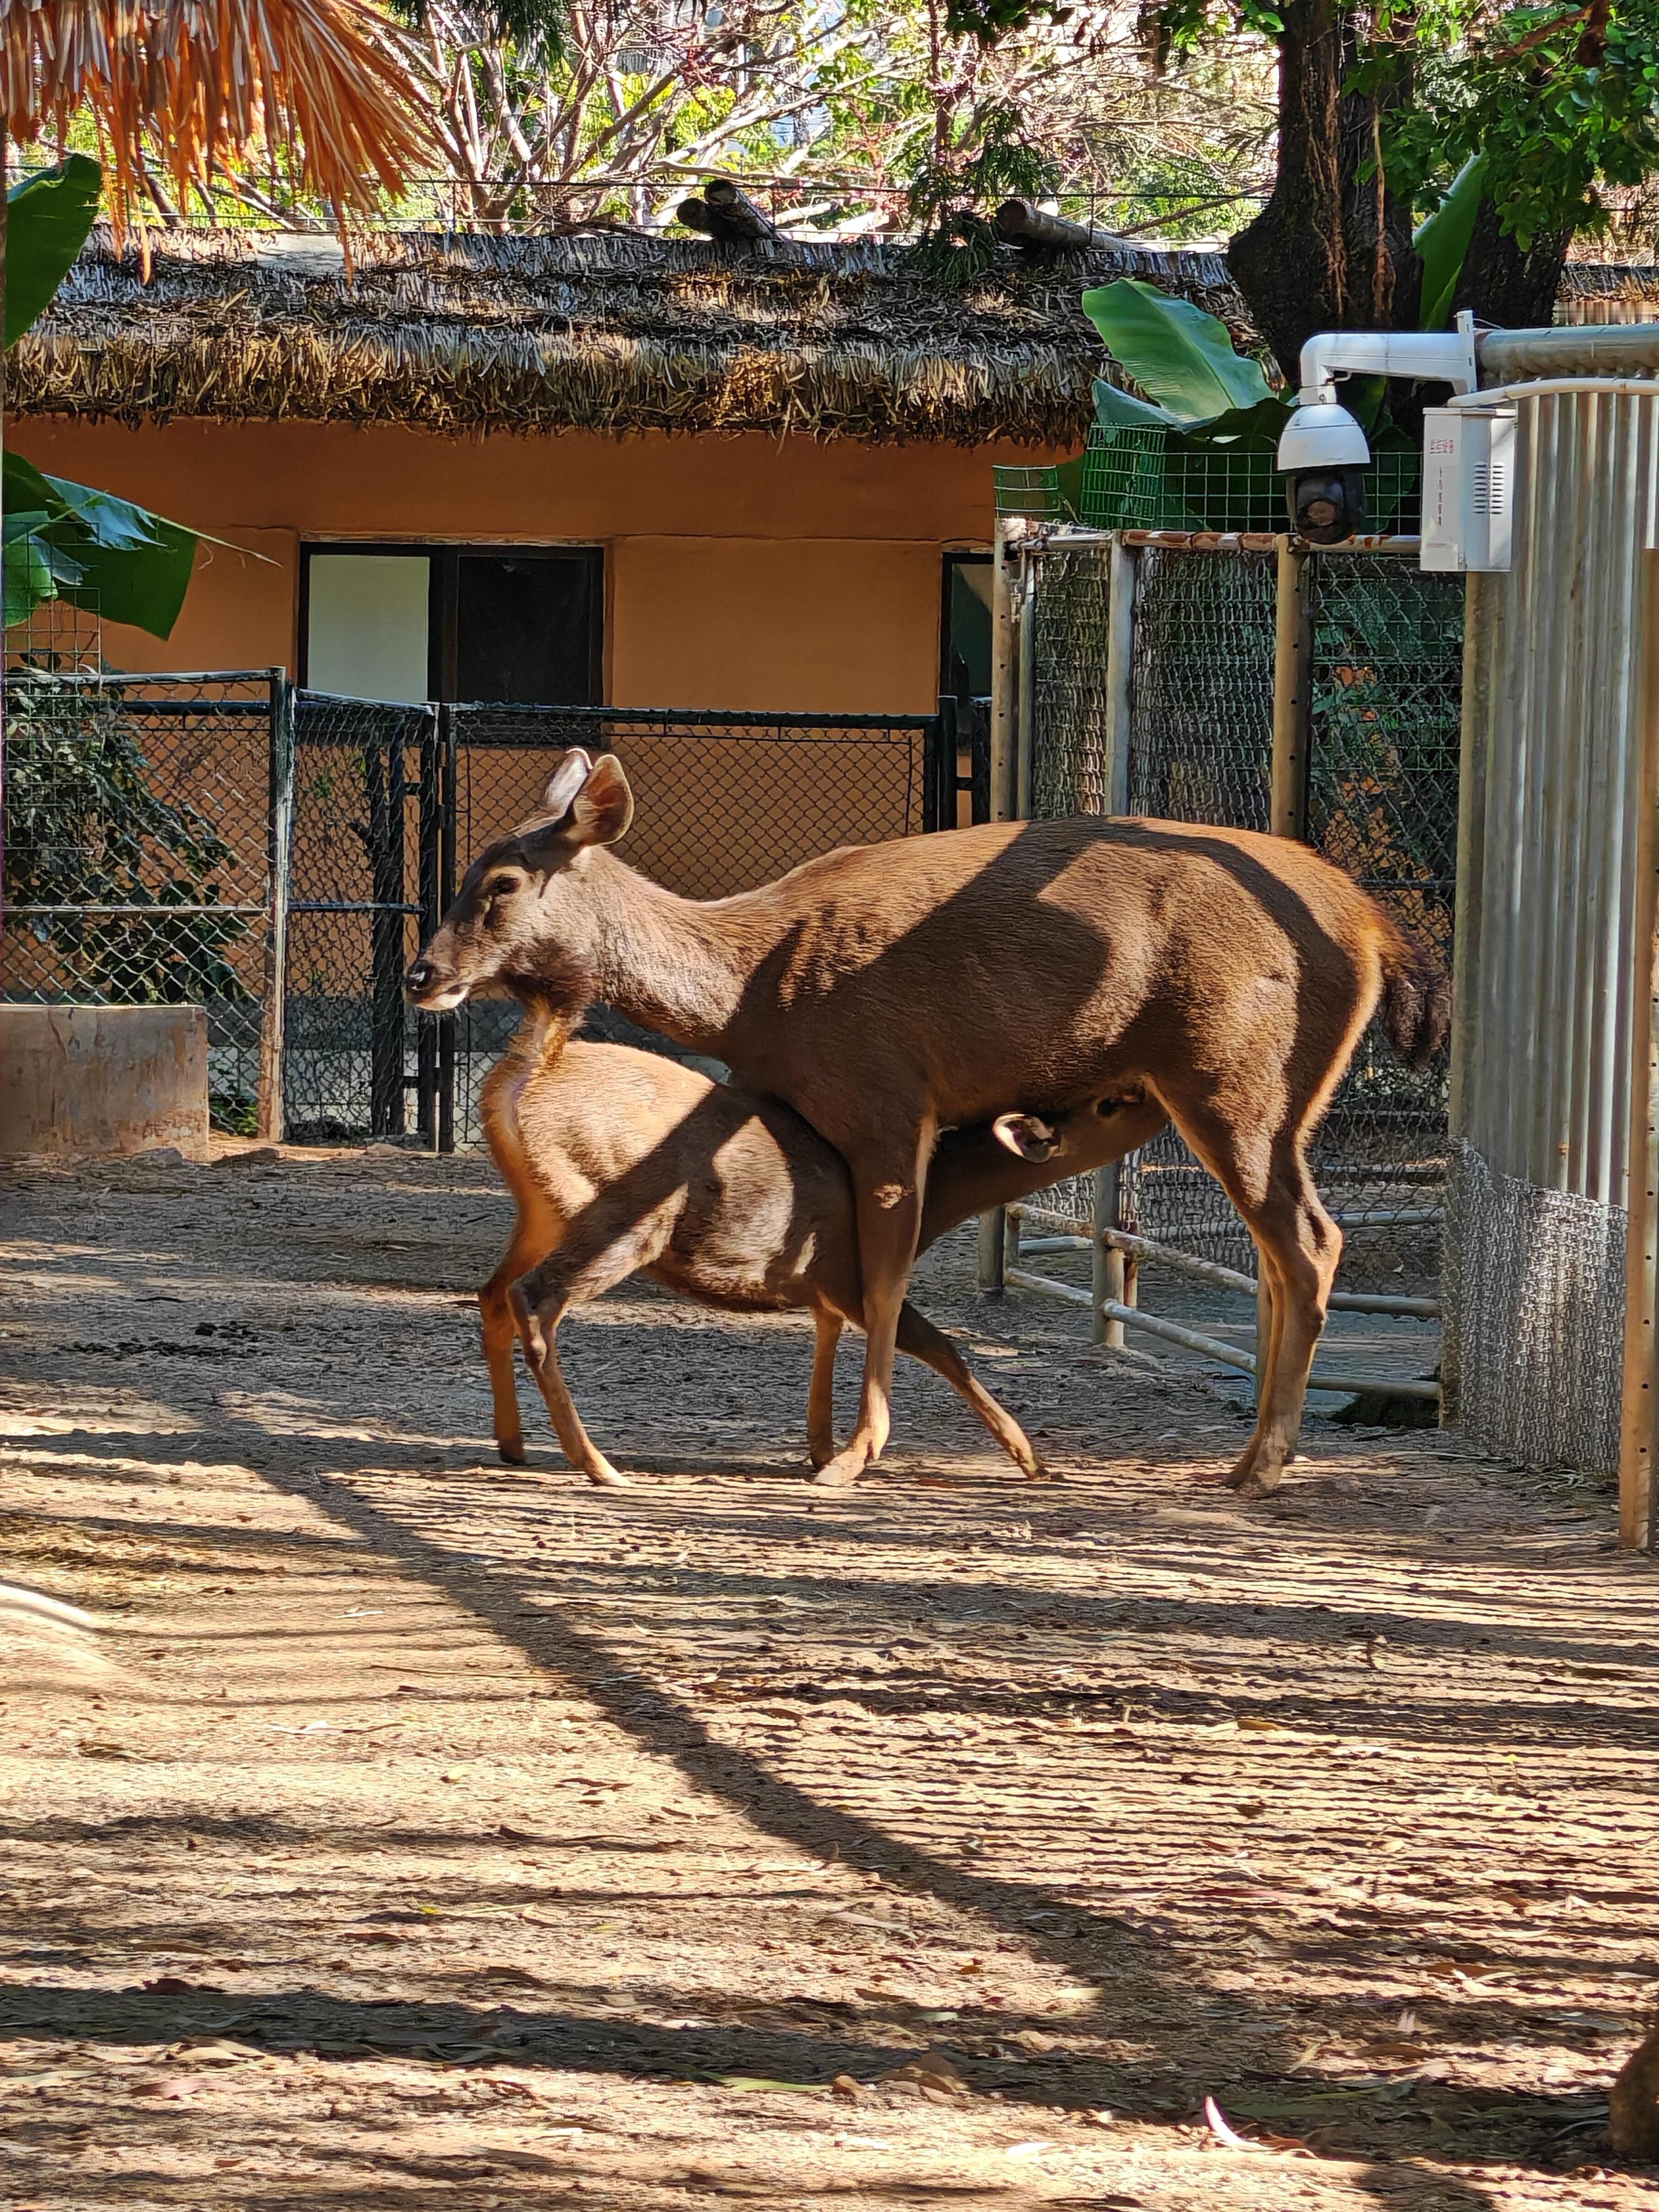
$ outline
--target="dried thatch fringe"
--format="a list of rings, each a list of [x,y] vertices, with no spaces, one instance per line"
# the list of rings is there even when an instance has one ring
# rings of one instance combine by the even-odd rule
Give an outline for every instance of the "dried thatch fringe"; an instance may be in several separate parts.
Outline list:
[[[1065,256],[1036,270],[1014,259],[965,290],[945,290],[890,246],[765,242],[741,249],[616,233],[562,238],[385,233],[356,241],[353,270],[319,269],[316,240],[297,260],[280,242],[245,233],[167,232],[155,244],[151,280],[105,235],[88,247],[51,309],[9,356],[11,399],[17,410],[148,422],[194,417],[399,422],[432,430],[789,431],[819,438],[1075,444],[1088,423],[1102,349],[1079,303],[1083,289],[1121,273],[1148,276],[1218,313],[1245,337],[1241,307],[1218,256],[1139,252]]]
[[[27,141],[50,125],[61,139],[79,112],[88,109],[98,132],[118,222],[143,204],[135,156],[144,128],[153,126],[164,171],[184,198],[191,184],[256,146],[284,155],[305,186],[343,210],[375,206],[378,185],[396,194],[405,170],[429,144],[429,129],[416,119],[420,100],[385,21],[362,0],[0,0],[0,110],[13,137]]]

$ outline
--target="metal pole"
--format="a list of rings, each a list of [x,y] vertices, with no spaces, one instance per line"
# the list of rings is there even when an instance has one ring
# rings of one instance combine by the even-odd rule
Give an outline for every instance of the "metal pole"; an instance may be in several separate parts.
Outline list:
[[[417,875],[422,945],[430,939],[441,919],[440,882],[442,812],[440,750],[435,708],[428,708],[421,741]],[[417,1127],[429,1149],[437,1150],[438,1139],[439,1036],[436,1022],[422,1018],[417,1026]]]
[[[441,826],[438,896],[441,912],[447,912],[455,896],[458,870],[458,749],[453,707],[444,703],[437,708]],[[448,1154],[455,1151],[455,1125],[458,1015],[453,1013],[439,1016],[438,1151]]]
[[[1492,713],[1492,691],[1501,620],[1498,579],[1476,573],[1467,577],[1460,741],[1460,779],[1456,848],[1448,1121],[1454,1188],[1462,1172],[1460,1154],[1463,1145],[1484,1141],[1484,1132],[1477,1136],[1480,1021],[1480,926],[1486,893],[1483,881],[1487,831],[1487,771]],[[1449,1208],[1445,1261],[1446,1309],[1442,1335],[1443,1423],[1455,1428],[1460,1417],[1462,1338],[1469,1319],[1456,1286],[1462,1274],[1452,1241],[1467,1236],[1468,1226],[1462,1206]]]
[[[1629,1547],[1651,1549],[1658,1534],[1659,1486],[1654,1480],[1656,1431],[1656,1351],[1659,1349],[1659,945],[1655,939],[1659,928],[1659,553],[1643,554],[1643,681],[1640,780],[1637,795],[1636,914],[1632,939],[1630,1142],[1628,1170],[1626,1315],[1620,1474],[1620,1541]]]
[[[992,608],[993,632],[989,793],[989,815],[992,821],[1009,820],[1015,811],[1018,702],[1020,682],[1020,623],[1015,593],[1014,562],[1024,525],[1018,519],[1004,519],[997,523],[994,545]],[[1005,1209],[995,1208],[980,1216],[978,1245],[978,1286],[982,1294],[1000,1295],[1003,1291],[1008,1229]]]
[[[269,915],[264,963],[258,1110],[258,1133],[265,1142],[280,1143],[285,1132],[284,1090],[288,919],[289,908],[295,768],[294,692],[284,667],[273,667],[267,672],[270,687],[270,742],[268,857]]]
[[[954,695],[945,694],[939,696],[938,712],[925,736],[923,827],[929,831],[956,828],[958,739],[958,702]]]

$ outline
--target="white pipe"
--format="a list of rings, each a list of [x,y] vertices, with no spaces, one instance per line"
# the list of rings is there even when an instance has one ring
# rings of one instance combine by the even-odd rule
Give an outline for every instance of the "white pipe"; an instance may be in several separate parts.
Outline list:
[[[1341,331],[1319,333],[1307,341],[1301,352],[1298,406],[1335,404],[1338,374],[1377,374],[1449,383],[1459,392],[1472,392],[1478,381],[1473,314],[1462,310],[1454,331],[1446,333]]]
[[[1454,396],[1443,404],[1448,407],[1476,409],[1529,398],[1578,393],[1659,397],[1659,370],[1646,377],[1566,376],[1521,381]]]

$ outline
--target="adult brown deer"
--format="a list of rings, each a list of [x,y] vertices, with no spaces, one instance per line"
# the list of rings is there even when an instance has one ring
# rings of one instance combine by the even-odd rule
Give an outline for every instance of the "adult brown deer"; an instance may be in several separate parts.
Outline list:
[[[623,1480],[588,1436],[563,1380],[556,1336],[563,1316],[640,1271],[713,1307],[748,1313],[805,1308],[816,1317],[816,1346],[808,1405],[809,1449],[819,1468],[834,1457],[832,1404],[835,1352],[844,1325],[864,1326],[852,1182],[843,1158],[787,1106],[716,1082],[664,1056],[611,1044],[568,1042],[568,1019],[532,1000],[509,1051],[488,1078],[480,1104],[487,1142],[518,1206],[507,1252],[479,1297],[498,1449],[510,1465],[525,1458],[512,1362],[514,1322],[567,1460],[597,1485]],[[958,1221],[1112,1155],[1163,1126],[1161,1109],[1110,1101],[1048,1123],[1011,1112],[990,1126],[948,1133],[932,1163],[920,1240],[924,1247]],[[896,1347],[930,1365],[955,1388],[1029,1479],[1043,1474],[1024,1431],[976,1380],[953,1344],[906,1301],[900,1312]]]
[[[1254,1237],[1272,1311],[1257,1425],[1229,1480],[1247,1496],[1272,1491],[1295,1449],[1306,1383],[1341,1244],[1307,1170],[1306,1142],[1378,1002],[1390,1037],[1407,1061],[1421,1066],[1444,1037],[1449,998],[1440,970],[1348,877],[1299,844],[1252,833],[1127,818],[1000,823],[830,853],[754,891],[702,903],[645,880],[609,852],[630,823],[633,799],[619,763],[572,750],[558,763],[538,814],[483,852],[407,979],[415,1004],[439,1012],[496,982],[569,1010],[601,1000],[698,1052],[720,1054],[750,1088],[790,1103],[847,1160],[854,1182],[867,1341],[857,1431],[818,1479],[848,1482],[884,1445],[899,1312],[920,1233],[929,1165],[941,1129],[985,1121],[1010,1106],[1062,1112],[1103,1096],[1135,1096],[1159,1107],[1225,1190]]]

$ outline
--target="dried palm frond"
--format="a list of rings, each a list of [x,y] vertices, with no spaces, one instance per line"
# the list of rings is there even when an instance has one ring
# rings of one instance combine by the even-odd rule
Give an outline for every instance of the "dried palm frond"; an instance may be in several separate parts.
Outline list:
[[[425,148],[417,96],[388,25],[361,0],[0,0],[0,116],[13,136],[27,142],[48,127],[62,137],[77,111],[89,110],[101,141],[112,213],[118,227],[141,205],[146,135],[180,193],[252,153],[283,159],[300,184],[344,212],[372,210],[380,190],[400,193],[405,168]]]

